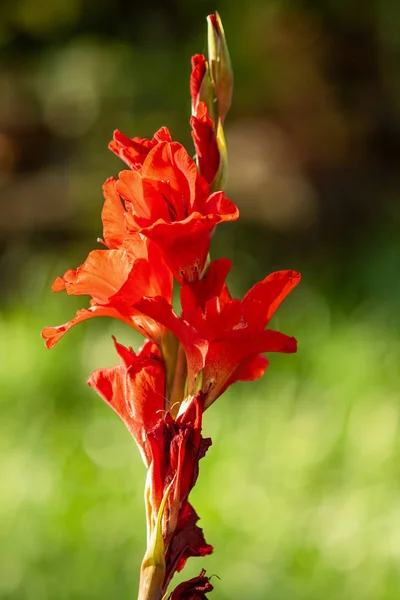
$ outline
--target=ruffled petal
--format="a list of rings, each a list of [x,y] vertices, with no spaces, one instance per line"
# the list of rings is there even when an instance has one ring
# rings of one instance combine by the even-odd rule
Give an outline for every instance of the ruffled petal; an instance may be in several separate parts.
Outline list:
[[[195,164],[186,151],[179,143],[159,142],[148,154],[140,171],[122,171],[116,184],[116,190],[124,200],[127,212],[126,219],[127,230],[132,233],[140,233],[158,244],[162,251],[167,262],[179,283],[195,281],[199,278],[204,268],[210,244],[210,235],[219,222],[236,220],[239,214],[236,206],[220,191],[209,196],[209,184],[198,172]]]
[[[153,183],[155,189],[160,195],[159,182],[167,184],[161,191],[162,194],[173,208],[175,215],[174,220],[184,220],[192,210],[196,210],[195,202],[208,196],[208,187],[204,179],[201,188],[197,190],[197,185],[201,178],[197,171],[196,165],[183,146],[176,142],[171,143],[160,143],[150,152],[141,170],[141,175],[144,180],[149,180],[149,184]]]
[[[149,151],[158,143],[162,141],[171,142],[172,140],[169,131],[166,127],[161,127],[154,135],[152,140],[138,137],[133,138],[129,138],[117,130],[114,131],[113,138],[109,145],[109,149],[126,163],[131,169],[136,170],[140,169]]]
[[[123,249],[119,250],[95,250],[90,252],[84,263],[74,271],[71,270],[67,271],[63,278],[58,278],[55,283],[59,282],[58,286],[61,288],[61,284],[60,279],[63,279],[65,292],[70,295],[90,295],[97,304],[107,304],[110,298],[119,291],[127,279],[130,271],[134,264],[134,257]],[[144,246],[143,250],[146,251]]]

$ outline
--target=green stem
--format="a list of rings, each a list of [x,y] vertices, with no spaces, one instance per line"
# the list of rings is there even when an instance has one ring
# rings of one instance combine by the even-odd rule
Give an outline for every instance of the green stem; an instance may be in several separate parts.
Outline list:
[[[138,600],[162,600],[163,594],[163,586],[166,568],[165,555],[166,550],[163,539],[162,526],[163,516],[168,496],[175,480],[175,476],[164,493],[158,512],[156,521],[151,531],[146,550],[141,567]]]

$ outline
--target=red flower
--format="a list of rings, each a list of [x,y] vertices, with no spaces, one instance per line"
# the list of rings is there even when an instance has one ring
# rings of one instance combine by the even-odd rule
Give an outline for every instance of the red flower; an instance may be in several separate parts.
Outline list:
[[[219,222],[237,220],[239,213],[234,204],[226,198],[223,192],[215,192],[209,196],[209,186],[197,171],[195,163],[179,143],[160,142],[150,151],[139,171],[121,171],[116,187],[117,191],[125,201],[126,210],[129,214],[126,218],[127,227],[131,233],[140,233],[158,244],[162,251],[166,261],[180,283],[194,281],[199,278],[203,270],[209,249],[211,232]]]
[[[211,185],[217,173],[220,162],[220,153],[212,121],[209,116],[206,104],[200,101],[195,113],[190,120],[190,124],[192,128],[192,136],[194,143],[200,172],[207,182]]]
[[[192,69],[190,77],[190,91],[192,102],[192,113],[196,112],[200,97],[200,93],[203,82],[207,72],[207,62],[205,56],[202,54],[197,54],[192,57],[191,61]]]
[[[151,140],[145,138],[135,137],[131,139],[124,135],[119,130],[114,130],[113,139],[109,144],[109,149],[126,163],[131,168],[135,170],[139,169],[142,165],[147,155],[152,148],[162,141],[168,142],[172,142],[172,139],[168,129],[165,127],[161,127],[154,135]]]
[[[242,301],[231,298],[224,280],[231,263],[226,259],[221,259],[212,263],[206,276],[203,280],[181,287],[181,298],[183,318],[177,316],[170,305],[162,298],[145,298],[136,305],[139,310],[168,327],[180,340],[185,348],[188,365],[189,390],[195,389],[197,376],[202,371],[202,390],[205,395],[205,404],[206,408],[230,385],[236,381],[249,381],[258,378],[265,372],[268,362],[260,353],[267,352],[284,352],[291,353],[296,351],[296,340],[276,331],[264,329],[282,301],[299,282],[301,276],[293,271],[282,271],[273,273],[257,284],[247,293]]]
[[[64,290],[70,295],[87,295],[91,297],[90,308],[79,310],[74,318],[61,326],[44,328],[42,334],[48,348],[53,347],[66,332],[79,322],[98,316],[104,316],[116,318],[126,323],[159,344],[165,329],[150,318],[144,316],[133,306],[141,297],[161,295],[167,299],[172,300],[172,275],[159,253],[158,247],[150,241],[137,237],[129,239],[129,250],[125,249],[94,250],[90,252],[85,262],[75,270],[70,270],[54,281],[52,288],[55,292]],[[108,232],[105,238],[110,243]],[[113,243],[117,240],[117,233]]]
[[[300,275],[292,270],[273,273],[257,284],[240,300],[232,299],[225,281],[232,263],[225,259],[213,261],[205,274],[211,236],[217,224],[238,219],[238,209],[222,192],[226,182],[227,157],[223,125],[232,98],[233,74],[220,16],[216,13],[208,17],[208,63],[203,55],[193,56],[190,83],[192,106],[191,128],[196,152],[196,164],[180,143],[173,142],[167,127],[160,128],[152,138],[128,138],[116,129],[108,147],[131,168],[120,172],[118,180],[108,178],[103,187],[105,200],[102,211],[103,248],[91,251],[83,264],[53,281],[52,291],[90,296],[90,304],[64,325],[44,328],[42,335],[50,349],[74,324],[98,316],[115,317],[148,337],[137,353],[113,340],[121,363],[117,366],[96,370],[87,382],[113,409],[123,421],[137,443],[147,470],[145,495],[148,545],[142,562],[139,589],[140,598],[164,598],[173,575],[182,569],[190,556],[207,556],[214,550],[206,541],[189,497],[198,477],[200,459],[204,457],[212,441],[202,436],[202,414],[228,386],[237,381],[251,381],[262,376],[268,365],[264,352],[296,352],[296,340],[276,331],[265,329],[279,305],[300,280]],[[213,589],[203,569],[199,576],[181,584],[169,595],[169,600],[206,600],[206,594]],[[172,308],[173,277],[180,283],[182,315],[178,316]]]
[[[165,375],[164,365],[156,345],[147,340],[140,350],[135,354],[131,348],[127,349],[113,338],[116,349],[121,361],[120,365],[115,367],[97,370],[90,377],[88,382],[97,392],[113,409],[123,421],[135,439],[143,458],[145,465],[149,467],[152,457],[148,439],[149,432],[161,418],[165,408],[164,401]]]

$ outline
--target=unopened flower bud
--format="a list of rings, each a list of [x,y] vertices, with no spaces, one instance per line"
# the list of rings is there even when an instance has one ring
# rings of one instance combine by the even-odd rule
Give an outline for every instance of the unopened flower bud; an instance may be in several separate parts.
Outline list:
[[[220,121],[223,122],[230,107],[233,89],[233,73],[229,53],[221,20],[218,13],[207,16],[208,30],[208,54],[211,79],[216,97],[218,102],[218,116]]]

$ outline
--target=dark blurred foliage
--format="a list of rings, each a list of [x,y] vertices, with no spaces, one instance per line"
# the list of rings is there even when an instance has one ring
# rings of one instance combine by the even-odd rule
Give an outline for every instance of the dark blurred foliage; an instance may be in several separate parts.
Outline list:
[[[374,2],[266,2],[253,0],[244,6],[238,2],[217,2],[227,30],[236,78],[235,98],[226,129],[231,153],[231,195],[241,208],[242,220],[233,233],[257,260],[260,248],[267,247],[271,266],[288,264],[311,273],[327,286],[327,291],[358,301],[367,291],[369,274],[358,273],[366,260],[375,262],[377,252],[390,262],[399,222],[399,177],[397,165],[399,153],[399,9],[393,0]],[[115,127],[130,135],[150,136],[161,123],[169,126],[175,138],[190,146],[188,88],[189,60],[192,52],[205,50],[204,16],[215,8],[215,2],[155,1],[148,3],[122,1],[54,0],[48,4],[37,0],[21,0],[0,5],[1,72],[0,77],[0,135],[1,187],[2,275],[8,291],[13,290],[20,263],[35,248],[49,248],[99,233],[100,182],[122,167],[105,149]]]
[[[0,597],[9,600],[65,600],[133,596],[144,543],[142,496],[144,471],[127,433],[109,410],[83,384],[92,369],[116,363],[110,336],[114,332],[122,343],[140,342],[127,329],[106,320],[78,327],[49,354],[38,339],[41,327],[65,322],[85,301],[50,294],[51,279],[82,262],[100,234],[101,183],[124,167],[106,148],[115,127],[130,136],[150,136],[162,125],[168,125],[174,138],[192,149],[188,123],[190,55],[206,50],[205,16],[217,8],[222,16],[235,72],[235,94],[226,126],[230,168],[228,195],[240,206],[241,221],[220,228],[213,240],[212,256],[228,256],[234,261],[230,285],[237,296],[272,269],[293,268],[303,272],[302,284],[280,310],[274,326],[300,339],[298,356],[271,357],[271,370],[259,384],[238,385],[206,413],[205,429],[215,442],[202,466],[194,502],[209,541],[217,552],[203,563],[189,564],[187,577],[196,575],[203,566],[223,579],[213,579],[215,598],[397,600],[400,594],[399,474],[400,227],[400,4],[394,0],[247,1],[161,0],[140,3],[135,0],[5,0],[0,3],[0,374],[0,480],[0,547]]]

